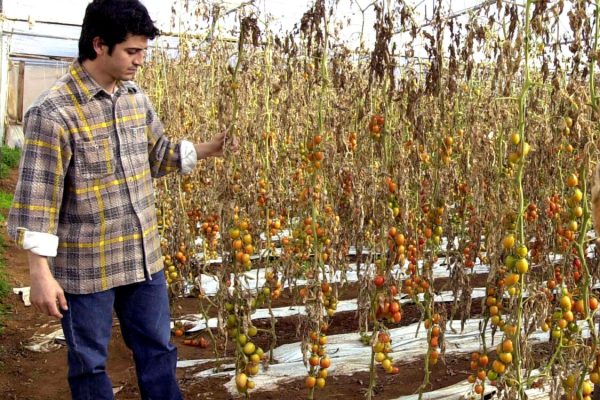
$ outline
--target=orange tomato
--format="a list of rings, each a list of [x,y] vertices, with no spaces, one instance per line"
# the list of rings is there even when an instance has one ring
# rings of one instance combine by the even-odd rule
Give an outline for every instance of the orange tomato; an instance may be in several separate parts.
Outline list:
[[[319,357],[315,355],[314,355],[309,358],[309,364],[314,367],[318,366],[320,362]]]
[[[505,352],[512,353],[514,349],[512,340],[508,339],[507,339],[502,342],[502,351]]]
[[[173,331],[174,336],[179,337],[183,336],[184,332],[181,328],[178,328]]]

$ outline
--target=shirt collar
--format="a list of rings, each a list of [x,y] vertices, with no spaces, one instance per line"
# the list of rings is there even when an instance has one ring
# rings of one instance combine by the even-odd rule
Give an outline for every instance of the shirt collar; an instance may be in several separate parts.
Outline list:
[[[84,68],[79,61],[74,61],[69,68],[69,74],[74,80],[78,89],[82,96],[84,98],[89,101],[100,93],[106,92],[91,76]],[[129,81],[118,81],[116,90],[114,95],[121,95],[127,93],[137,93],[138,89],[136,85]]]

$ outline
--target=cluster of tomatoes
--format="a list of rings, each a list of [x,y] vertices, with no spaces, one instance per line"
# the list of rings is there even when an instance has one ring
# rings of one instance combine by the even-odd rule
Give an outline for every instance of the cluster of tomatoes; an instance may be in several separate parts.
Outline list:
[[[322,282],[320,286],[313,287],[312,290],[305,286],[299,290],[299,296],[302,302],[306,303],[309,298],[313,299],[318,296],[322,301],[324,308],[325,306],[326,312],[328,317],[333,317],[337,308],[338,303],[338,299],[332,285],[327,282]],[[318,292],[316,296],[314,292]]]
[[[326,354],[325,346],[327,343],[327,337],[323,332],[319,333],[316,331],[311,331],[310,334],[310,343],[309,341],[310,356],[308,360],[310,367],[310,371],[305,380],[305,384],[308,389],[311,389],[315,387],[322,388],[326,385],[326,379],[328,375],[328,369],[331,363],[331,359]]]
[[[374,294],[371,305],[372,309],[371,319],[376,319],[374,332],[372,336],[362,336],[363,343],[372,345],[373,360],[380,364],[387,373],[399,373],[398,367],[394,366],[389,354],[392,351],[390,335],[385,328],[385,322],[399,324],[402,318],[402,311],[400,302],[395,299],[398,294],[398,288],[391,280],[387,283],[385,264],[383,259],[377,258],[374,264],[376,269],[374,278],[372,282],[375,288]],[[404,236],[400,237],[395,228],[391,228],[388,232],[388,240],[392,241],[394,246],[399,246],[396,240],[397,236],[403,244]]]
[[[200,233],[208,239],[213,239],[217,237],[220,230],[220,228],[218,223],[219,217],[215,214],[207,217],[204,222],[200,225]]]
[[[473,392],[479,395],[483,393],[485,381],[486,377],[493,383],[502,375],[506,372],[507,368],[512,364],[515,350],[513,342],[510,338],[516,336],[516,326],[507,324],[503,324],[502,329],[505,335],[504,339],[496,348],[496,358],[492,363],[491,368],[487,368],[490,360],[488,355],[475,352],[471,354],[470,369],[474,372],[468,377],[468,381],[473,384]]]
[[[539,216],[538,213],[538,209],[536,204],[534,203],[530,203],[526,208],[524,215],[524,219],[529,222],[533,222],[537,220]]]
[[[558,218],[556,217],[560,216],[561,210],[561,196],[558,194],[554,194],[548,198],[547,199],[547,206],[545,211],[548,218],[553,219]]]
[[[255,326],[249,325],[245,331],[241,331],[241,322],[235,312],[235,305],[228,301],[225,305],[225,309],[227,313],[226,324],[228,331],[228,335],[235,341],[238,358],[238,369],[235,380],[237,389],[241,393],[245,393],[249,390],[255,388],[255,383],[248,378],[258,374],[260,363],[263,359],[264,355],[264,351],[253,343],[251,338],[257,336],[258,330]]]
[[[597,353],[595,362],[589,373],[589,381],[584,381],[584,386],[585,384],[589,385],[593,390],[593,385],[597,385],[600,384],[600,353]],[[583,385],[582,388],[583,390]]]
[[[385,179],[389,194],[388,207],[392,212],[393,217],[396,218],[400,215],[400,211],[401,211],[399,203],[397,196],[397,185],[391,177],[387,176]]]
[[[203,337],[204,336],[198,336],[200,337],[184,339],[183,344],[185,345],[202,348],[207,348],[209,344],[208,340]],[[174,335],[177,336],[177,334]]]
[[[495,374],[502,375],[513,361],[514,346],[513,342],[510,338],[506,338],[497,346],[496,353],[497,358],[493,361],[492,366],[492,374],[488,373],[488,378],[493,382],[497,378]]]
[[[583,198],[583,193],[579,185],[579,181],[576,174],[572,173],[566,178],[566,184],[570,189],[570,195],[567,199],[568,212],[565,216],[566,221],[557,228],[557,237],[559,244],[563,249],[567,249],[572,242],[576,239],[576,234],[579,228],[579,222],[583,214],[583,209],[581,205]]]
[[[572,273],[573,279],[575,283],[579,283],[582,278],[582,264],[580,258],[576,256],[576,257],[573,258],[572,263]]]
[[[231,247],[233,252],[235,265],[240,269],[250,270],[252,266],[251,257],[254,252],[253,239],[251,234],[249,222],[245,219],[241,219],[237,214],[234,217],[235,226],[229,230],[229,236],[231,240]]]
[[[187,217],[188,217],[189,225],[195,233],[196,232],[197,232],[199,222],[201,221],[202,217],[202,212],[197,208],[193,208],[191,209],[186,211]]]
[[[299,186],[299,192],[298,199],[299,203],[305,203],[311,200],[313,205],[314,204],[320,203],[323,198],[323,189],[324,185],[322,176],[313,175],[314,177],[313,181],[311,184],[304,186]],[[312,167],[308,168],[308,172],[313,173]],[[305,182],[303,178],[302,182]]]
[[[509,233],[502,239],[502,246],[504,250],[504,265],[507,270],[505,281],[508,288],[508,294],[513,296],[519,293],[519,289],[516,284],[521,280],[521,276],[529,271],[529,263],[528,259],[529,251],[525,244],[516,244],[516,239],[513,233]]]
[[[375,317],[378,321],[385,320],[392,323],[399,324],[402,318],[402,311],[400,303],[395,298],[398,293],[397,287],[394,285],[390,285],[389,290],[386,294],[382,289],[385,280],[382,275],[377,275],[374,279],[374,283],[377,288],[377,296],[375,306]]]
[[[277,299],[281,296],[282,288],[282,283],[277,274],[273,271],[267,271],[265,275],[266,283],[265,287],[263,289],[263,294],[270,295],[272,299]]]
[[[385,118],[381,115],[373,115],[370,120],[369,124],[368,125],[368,129],[372,138],[376,139],[380,139],[384,125],[385,121]]]
[[[177,268],[174,264],[174,262],[172,256],[168,254],[167,254],[163,256],[163,258],[165,277],[169,285],[179,279],[179,273]]]
[[[485,303],[487,312],[490,318],[490,323],[494,326],[502,327],[502,317],[503,305],[501,299],[497,296],[498,292],[497,287],[487,287],[487,295]],[[501,289],[499,292],[502,293]]]
[[[568,136],[570,135],[572,127],[573,127],[573,120],[571,117],[567,116],[560,119],[557,125],[558,129],[560,130],[563,135]]]
[[[565,400],[579,400],[580,398],[583,400],[592,400],[592,396],[594,385],[591,380],[584,380],[581,384],[581,397],[579,397],[578,392],[577,378],[573,373],[563,380],[563,386],[565,390]]]
[[[544,241],[537,238],[534,238],[530,243],[529,249],[530,257],[533,263],[538,264],[542,261],[545,253],[544,242]]]
[[[320,253],[321,261],[325,263],[328,261],[333,252],[333,249],[331,245],[331,238],[329,237],[326,225],[326,221],[314,221],[312,217],[309,216],[304,219],[301,227],[293,231],[293,237],[299,245],[295,252],[300,252],[301,247],[308,249],[312,247],[316,236],[316,242],[321,245]],[[330,210],[326,209],[326,214],[328,214]]]
[[[191,178],[188,176],[184,176],[181,182],[181,190],[186,193],[190,193],[192,192],[194,187]]]
[[[417,255],[418,249],[422,250],[425,242],[423,238],[420,238],[418,248],[413,240],[408,246],[407,251],[408,264],[407,271],[409,275],[402,283],[402,292],[412,297],[420,293],[423,293],[429,289],[430,284],[426,277],[417,275]]]
[[[321,290],[323,297],[323,306],[325,307],[328,317],[333,317],[337,308],[338,300],[335,294],[332,286],[327,282],[323,282],[321,285]]]
[[[454,140],[452,136],[445,136],[442,143],[440,154],[440,158],[443,163],[443,164],[448,165],[450,164],[453,147]]]
[[[285,225],[286,218],[282,215],[276,216],[275,210],[269,210],[269,217],[267,220],[267,224],[269,228],[269,234],[272,236],[278,235],[281,231]]]
[[[218,215],[211,215],[206,218],[199,226],[199,234],[204,238],[203,244],[203,248],[205,253],[209,258],[213,259],[217,257],[217,248],[219,244],[219,237],[220,227],[218,223],[219,218]]]
[[[347,147],[350,152],[351,152],[355,151],[357,147],[357,135],[355,132],[351,132],[348,134]]]
[[[441,345],[440,341],[442,332],[441,325],[441,317],[439,313],[434,313],[431,318],[425,319],[424,323],[424,327],[428,330],[429,344],[429,363],[432,365],[436,365],[439,359]]]
[[[423,276],[413,275],[403,281],[403,292],[407,294],[412,297],[418,294],[424,293],[430,288],[430,284],[427,278]]]
[[[406,248],[405,246],[406,242],[405,235],[399,231],[396,227],[393,226],[389,228],[387,238],[388,248],[393,259],[393,262],[403,265],[406,259]]]
[[[391,338],[388,332],[383,331],[379,331],[374,342],[372,346],[372,350],[374,355],[374,360],[380,364],[386,373],[395,374],[399,373],[399,367],[393,365],[393,360],[389,356],[392,350],[391,343]]]
[[[512,165],[522,162],[531,150],[530,146],[527,142],[521,143],[521,137],[519,133],[513,132],[510,136],[510,141],[514,148],[509,154],[508,159],[509,163]]]
[[[182,337],[189,328],[191,328],[191,325],[185,324],[181,321],[175,321],[174,324],[173,328],[171,330],[172,335],[176,337]]]
[[[463,250],[463,262],[465,267],[470,269],[474,268],[476,260],[478,256],[479,244],[475,241],[469,241],[465,246]]]
[[[167,253],[163,257],[164,270],[166,279],[169,285],[180,280],[181,279],[180,272],[180,268],[184,267],[188,260],[188,256],[187,247],[184,242],[180,242],[175,253],[174,257]],[[164,247],[162,243],[161,242],[161,247]]]
[[[321,135],[318,134],[313,136],[311,140],[308,142],[306,147],[308,151],[305,156],[306,159],[310,164],[314,170],[318,170],[322,167],[322,163],[325,157],[325,152],[321,148],[322,139],[323,139]]]
[[[390,176],[386,176],[385,180],[390,194],[395,194],[397,190],[397,185]]]
[[[319,221],[315,221],[313,222],[313,218],[309,216],[309,217],[304,218],[301,228],[293,230],[293,236],[297,239],[303,239],[305,246],[310,246],[313,242],[316,235],[317,240],[321,239],[325,239],[327,233],[325,227],[321,225]]]
[[[275,291],[271,289],[271,285],[267,283],[262,289],[258,291],[257,295],[251,300],[251,307],[254,309],[265,306],[264,305],[268,298],[275,298],[280,296],[280,290],[277,294],[273,295]]]
[[[443,223],[442,217],[445,209],[443,205],[440,205],[436,207],[432,207],[431,208],[429,204],[425,204],[422,206],[422,210],[425,215],[425,228],[423,229],[423,233],[428,242],[436,246],[440,245],[443,231],[442,223]]]
[[[157,207],[156,212],[157,219],[158,225],[159,230],[162,232],[166,230],[170,230],[170,228],[174,226],[174,219],[175,221],[174,211],[172,207],[168,207],[160,206],[162,207]],[[164,246],[168,248],[168,241],[164,240]],[[163,242],[160,243],[163,245]]]
[[[554,340],[562,340],[568,343],[573,337],[573,335],[578,333],[580,329],[577,323],[577,319],[585,319],[588,312],[594,312],[598,307],[598,299],[594,297],[589,297],[588,310],[585,309],[585,301],[580,298],[574,301],[574,295],[566,287],[561,289],[557,307],[549,319],[543,324],[542,328],[545,332],[551,327],[552,330],[551,335]]]
[[[267,181],[263,178],[260,178],[257,183],[258,188],[257,189],[257,203],[259,207],[263,207],[267,204],[268,198],[268,185]]]
[[[483,393],[484,387],[485,379],[488,373],[487,371],[487,367],[489,363],[489,358],[486,354],[482,354],[478,352],[471,353],[470,368],[473,372],[468,378],[468,382],[474,385],[473,388],[474,393],[479,395]]]

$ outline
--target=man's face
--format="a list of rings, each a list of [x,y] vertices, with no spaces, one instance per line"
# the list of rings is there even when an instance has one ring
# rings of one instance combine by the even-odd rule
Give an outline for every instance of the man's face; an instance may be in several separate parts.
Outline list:
[[[108,54],[108,46],[102,46],[104,52],[100,55],[103,65],[104,72],[116,80],[126,81],[131,80],[135,77],[138,67],[142,66],[144,61],[145,56],[148,45],[148,38],[145,36],[129,35],[124,42],[115,45],[111,54]]]

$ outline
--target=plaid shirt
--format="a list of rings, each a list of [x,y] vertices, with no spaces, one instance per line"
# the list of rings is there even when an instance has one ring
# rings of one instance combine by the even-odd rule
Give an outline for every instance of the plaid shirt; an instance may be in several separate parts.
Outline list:
[[[48,260],[54,276],[66,292],[78,294],[94,293],[118,286],[141,281],[163,268],[157,223],[152,178],[162,176],[169,172],[181,169],[180,143],[174,144],[164,134],[162,125],[145,94],[132,82],[119,82],[116,92],[111,97],[89,76],[79,63],[75,61],[66,74],[27,111],[24,124],[25,140],[20,167],[20,174],[8,222],[10,235],[18,242],[23,230],[58,236],[57,256]]]

